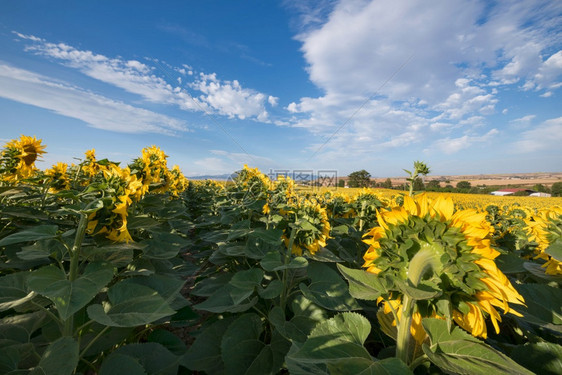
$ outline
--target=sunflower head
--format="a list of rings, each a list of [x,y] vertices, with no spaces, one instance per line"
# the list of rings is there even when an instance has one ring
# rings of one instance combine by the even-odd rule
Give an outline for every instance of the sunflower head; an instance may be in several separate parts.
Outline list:
[[[543,265],[546,274],[553,275],[562,275],[562,262],[554,257],[548,254],[551,246],[558,246],[562,245],[562,207],[555,206],[550,208],[541,210],[535,215],[531,216],[525,220],[525,230],[529,240],[535,245],[535,258],[541,259],[545,261]]]
[[[68,165],[65,163],[59,162],[51,167],[52,168],[45,171],[45,175],[49,177],[51,182],[51,186],[50,191],[53,192],[57,192],[62,190],[66,190],[70,188],[70,181],[69,177],[67,173]]]
[[[0,167],[0,173],[3,175],[3,179],[7,181],[15,181],[31,177],[36,172],[35,162],[45,153],[44,149],[47,147],[43,145],[42,146],[40,138],[39,140],[34,137],[22,135],[19,139],[12,140],[6,144],[4,149],[2,152],[2,159]]]
[[[500,253],[492,248],[490,239],[493,229],[485,219],[486,213],[470,209],[456,211],[452,199],[440,197],[432,202],[423,194],[413,198],[405,195],[403,206],[379,211],[377,218],[380,226],[372,228],[365,236],[364,242],[368,244],[369,248],[364,256],[367,271],[394,281],[394,285],[391,289],[393,296],[383,296],[384,300],[396,299],[395,294],[408,293],[404,286],[419,282],[422,288],[436,291],[435,296],[416,302],[416,309],[423,317],[440,316],[456,322],[475,336],[486,337],[487,333],[483,316],[489,316],[496,330],[500,331],[497,322],[502,320],[495,308],[500,307],[506,313],[510,311],[509,303],[523,304],[523,298],[513,287],[508,279],[497,267],[494,260]],[[417,265],[422,254],[431,260],[434,272],[428,272]],[[419,280],[413,281],[412,278],[417,272]]]
[[[320,248],[326,246],[326,242],[329,238],[331,228],[326,211],[317,201],[303,199],[297,203],[281,210],[286,227],[283,237],[286,246],[289,247],[291,242],[290,238],[294,230],[292,246],[290,250],[295,255],[301,256],[305,248],[312,254],[316,253]]]

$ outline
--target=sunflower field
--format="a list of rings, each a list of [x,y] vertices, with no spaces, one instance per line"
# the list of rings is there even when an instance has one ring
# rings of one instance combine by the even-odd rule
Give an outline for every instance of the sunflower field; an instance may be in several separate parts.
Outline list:
[[[257,169],[244,166],[230,182],[188,181],[177,166],[169,168],[166,154],[156,146],[146,147],[128,166],[97,157],[94,149],[87,151],[79,164],[58,163],[41,172],[34,164],[45,152],[45,146],[36,137],[22,136],[5,144],[0,154],[0,374],[76,374],[380,374],[561,374],[562,364],[562,198],[488,197],[459,194],[417,194],[381,189],[301,190],[292,179],[282,176],[273,181]]]

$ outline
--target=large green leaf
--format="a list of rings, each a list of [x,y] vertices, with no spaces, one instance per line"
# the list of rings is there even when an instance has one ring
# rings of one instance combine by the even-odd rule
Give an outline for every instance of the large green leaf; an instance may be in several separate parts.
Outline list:
[[[536,343],[530,343],[517,346],[512,352],[510,357],[523,366],[531,370],[537,374],[552,375],[562,374],[562,346],[548,342],[540,342]]]
[[[388,358],[378,361],[374,361],[370,359],[358,358],[346,359],[333,363],[327,364],[331,375],[384,375],[405,374],[403,375],[413,374],[412,370],[402,361],[397,358]]]
[[[41,225],[28,229],[9,235],[5,237],[0,240],[0,246],[6,246],[12,244],[24,242],[34,241],[56,237],[58,226],[54,225]]]
[[[28,278],[28,285],[31,290],[50,299],[55,305],[60,316],[63,320],[67,319],[90,302],[113,278],[113,267],[109,265],[97,263],[91,263],[86,266],[83,274],[72,282],[68,280],[65,273],[59,268],[53,265],[41,268],[33,272]]]
[[[201,332],[182,359],[181,364],[191,370],[198,371],[203,371],[209,374],[218,374],[224,372],[224,365],[221,354],[221,342],[222,338],[230,324],[234,321],[234,317],[229,317],[217,321],[210,325],[203,326]]]
[[[542,284],[514,284],[514,286],[520,294],[524,297],[526,306],[514,306],[514,309],[523,314],[523,319],[529,322],[541,325],[546,324],[551,324],[562,325],[562,289],[552,287]]]
[[[305,315],[295,315],[290,321],[286,321],[285,315],[283,311],[279,306],[275,306],[270,312],[268,316],[270,323],[274,325],[277,331],[285,338],[294,342],[304,342],[312,330],[317,324],[318,322],[310,317]]]
[[[371,326],[368,320],[364,317],[356,313],[341,313],[330,319],[318,324],[312,331],[307,339],[297,352],[289,355],[294,360],[306,363],[327,363],[336,362],[343,359],[371,359],[369,352],[364,348],[363,344],[370,332]]]
[[[260,317],[256,314],[252,313],[248,313],[237,318],[228,328],[222,338],[221,347],[222,359],[225,365],[225,372],[233,375],[245,374],[247,369],[265,346],[265,344],[259,340],[260,336],[263,331],[263,324]]]
[[[223,288],[215,292],[206,300],[193,306],[196,309],[217,313],[230,312],[242,312],[251,308],[257,301],[257,296],[249,300],[249,297],[254,293],[254,289],[240,289],[228,284]]]
[[[229,283],[233,275],[232,273],[223,273],[221,274],[215,275],[207,277],[200,281],[196,284],[191,292],[192,295],[198,296],[207,297],[224,287]]]
[[[376,275],[363,270],[347,268],[339,263],[337,266],[339,270],[349,283],[349,291],[352,296],[359,299],[368,300],[375,300],[382,294],[386,292],[386,286],[384,282],[385,280],[380,278]]]
[[[190,243],[179,235],[171,233],[162,233],[154,232],[152,238],[141,242],[147,247],[143,249],[145,257],[155,259],[169,259],[174,257]]]
[[[100,324],[116,327],[131,327],[147,324],[157,320],[174,314],[176,312],[166,302],[164,298],[157,293],[154,289],[141,285],[130,283],[119,282],[110,288],[107,293],[110,303],[105,308],[98,304],[89,306],[87,310],[89,317]]]
[[[548,246],[549,247],[545,249],[545,252],[553,258],[560,262],[562,262],[562,238],[558,238]]]
[[[144,374],[149,375],[176,375],[178,371],[179,361],[180,357],[175,355],[159,343],[150,342],[148,343],[131,344],[123,346],[112,352],[102,364],[99,374],[102,375]]]
[[[290,342],[282,337],[277,331],[273,332],[270,344],[266,344],[259,339],[263,331],[263,323],[260,317],[252,312],[241,316],[234,321],[228,328],[222,338],[221,345],[222,358],[225,365],[225,372],[230,374],[253,375],[277,374],[284,361],[284,358],[290,347]]]
[[[36,294],[27,290],[26,280],[29,273],[27,272],[18,272],[16,273],[0,277],[0,311],[4,311],[21,305],[32,299]]]
[[[186,305],[186,300],[180,293],[186,281],[184,280],[165,275],[157,274],[152,274],[154,275],[132,277],[121,281],[124,285],[133,284],[146,286],[158,292],[158,293],[173,309],[178,310]]]
[[[309,264],[307,271],[311,281],[309,285],[302,283],[299,285],[300,289],[304,296],[320,306],[330,310],[343,311],[357,310],[361,308],[355,299],[350,295],[347,285],[337,272],[324,263],[315,262]]]
[[[286,269],[294,269],[303,268],[307,266],[308,262],[306,258],[302,257],[293,257],[286,265],[281,259],[281,254],[277,251],[273,251],[268,253],[267,253],[260,263],[264,270],[272,272],[273,271],[278,271]]]
[[[79,346],[77,341],[70,337],[62,337],[49,345],[43,354],[38,364],[30,373],[30,375],[69,375],[73,373],[78,363],[79,355]]]
[[[430,346],[424,343],[422,346],[424,352],[434,364],[444,371],[459,374],[465,374],[469,375],[476,374],[488,375],[493,374],[529,375],[533,373],[518,364],[502,353],[494,349],[482,341],[480,341],[456,326],[449,332],[446,321],[438,319],[427,318],[422,320],[423,327],[428,334],[430,339]]]

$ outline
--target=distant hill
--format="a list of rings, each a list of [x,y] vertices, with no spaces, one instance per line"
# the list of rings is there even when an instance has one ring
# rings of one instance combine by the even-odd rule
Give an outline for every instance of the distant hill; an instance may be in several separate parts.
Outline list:
[[[222,174],[220,175],[206,175],[194,176],[190,176],[186,177],[189,179],[196,180],[217,180],[221,181],[224,180],[228,180],[231,176],[233,174]]]

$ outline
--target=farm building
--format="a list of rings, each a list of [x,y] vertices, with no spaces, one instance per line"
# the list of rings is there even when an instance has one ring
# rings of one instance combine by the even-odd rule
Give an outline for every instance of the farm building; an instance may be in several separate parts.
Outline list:
[[[536,192],[534,191],[529,189],[513,188],[505,188],[507,189],[503,189],[491,192],[492,195],[501,196],[512,195],[516,193],[522,192],[526,192],[530,194],[532,194]]]

